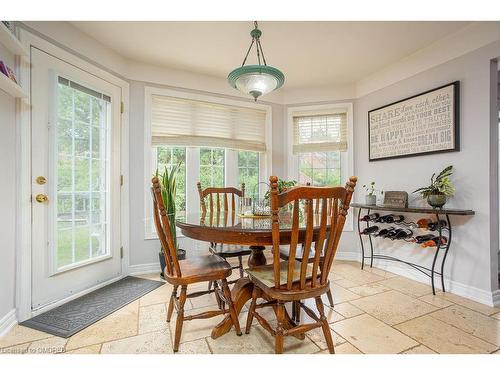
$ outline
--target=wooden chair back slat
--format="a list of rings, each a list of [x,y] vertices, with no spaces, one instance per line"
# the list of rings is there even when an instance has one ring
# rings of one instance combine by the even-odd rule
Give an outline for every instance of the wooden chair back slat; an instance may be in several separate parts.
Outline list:
[[[291,289],[293,283],[295,262],[290,260],[295,260],[297,247],[298,243],[298,238],[299,230],[298,232],[299,224],[299,200],[295,201],[293,206],[292,221],[292,227],[291,240],[289,248],[288,272],[287,277],[287,289]]]
[[[304,290],[308,284],[312,288],[324,286],[328,281],[328,275],[336,252],[356,183],[357,177],[351,177],[344,187],[322,187],[300,186],[292,188],[282,193],[278,193],[277,177],[270,176],[272,224],[274,284],[276,289],[285,288],[289,290]],[[292,229],[289,256],[288,258],[286,284],[281,285],[280,276],[281,269],[279,251],[280,244],[279,217],[280,208],[291,203],[293,203]],[[299,207],[301,201],[305,201],[304,213],[305,235],[300,266],[300,276],[297,281],[294,271],[299,235]],[[309,257],[313,241],[315,244],[311,275],[308,273],[310,261]],[[294,286],[294,280],[299,283]]]
[[[181,271],[179,262],[177,256],[177,250],[172,235],[172,230],[169,219],[167,215],[161,192],[160,181],[155,175],[152,180],[153,185],[152,189],[154,198],[154,208],[155,224],[162,247],[162,249],[166,264],[170,263],[170,267],[167,266],[167,271],[171,277],[172,276],[181,277]]]
[[[315,243],[315,252],[313,264],[312,275],[312,286],[315,287],[317,282],[319,264],[323,249],[327,230],[327,225],[328,217],[327,213],[328,199],[322,198],[322,204],[320,214],[320,227],[318,237]],[[319,200],[316,201],[319,202]]]
[[[236,205],[236,197],[244,198],[245,194],[245,184],[243,183],[241,187],[241,190],[234,187],[210,187],[203,189],[199,181],[197,184],[200,200],[200,205],[202,213],[207,212],[206,198],[208,195],[209,207],[212,216],[214,210],[218,217],[221,213],[221,211],[224,212],[224,221],[226,224],[228,217],[225,213],[229,214],[230,210],[232,219],[234,221],[237,208]]]
[[[314,221],[313,200],[309,199],[305,203],[307,208],[306,221],[306,228],[305,241],[304,243],[300,269],[300,288],[303,289],[305,288],[305,283],[308,275],[306,275],[309,262],[309,256],[312,244],[313,239]],[[293,258],[292,261],[296,261]]]

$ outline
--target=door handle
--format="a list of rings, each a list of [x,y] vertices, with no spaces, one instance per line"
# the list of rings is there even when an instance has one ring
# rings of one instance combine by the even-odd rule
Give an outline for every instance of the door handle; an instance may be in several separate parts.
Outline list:
[[[37,202],[41,203],[48,202],[48,198],[47,195],[43,194],[37,194],[35,198]]]

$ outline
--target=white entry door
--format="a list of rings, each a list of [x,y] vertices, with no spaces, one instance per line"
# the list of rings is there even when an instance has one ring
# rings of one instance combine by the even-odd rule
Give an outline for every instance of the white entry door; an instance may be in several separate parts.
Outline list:
[[[31,90],[32,116],[32,309],[36,310],[71,298],[98,285],[119,277],[121,273],[120,234],[120,166],[121,88],[42,51],[32,47]]]

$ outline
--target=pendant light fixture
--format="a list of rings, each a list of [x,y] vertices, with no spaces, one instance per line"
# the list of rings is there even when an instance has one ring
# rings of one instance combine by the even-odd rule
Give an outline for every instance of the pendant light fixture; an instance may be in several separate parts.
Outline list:
[[[251,95],[256,101],[259,96],[264,95],[281,87],[284,82],[284,74],[276,68],[267,65],[260,40],[262,33],[258,26],[257,21],[254,21],[254,28],[250,33],[252,40],[249,48],[243,61],[242,66],[235,69],[228,74],[228,81],[231,86],[246,94]],[[258,63],[258,65],[245,65],[250,52],[255,44]],[[260,63],[262,58],[263,65]]]

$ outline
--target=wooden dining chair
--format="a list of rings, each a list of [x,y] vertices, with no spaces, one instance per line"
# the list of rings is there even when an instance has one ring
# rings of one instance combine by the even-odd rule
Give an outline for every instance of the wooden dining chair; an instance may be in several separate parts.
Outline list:
[[[254,318],[275,337],[275,353],[282,353],[284,336],[300,334],[316,328],[322,328],[330,353],[335,353],[329,325],[324,312],[324,306],[321,298],[330,288],[328,277],[342,232],[357,178],[352,176],[344,187],[312,187],[306,186],[296,187],[278,194],[277,176],[270,176],[271,188],[272,233],[273,245],[273,264],[251,268],[246,271],[254,285],[251,305],[247,316],[246,333],[249,333]],[[289,204],[293,205],[289,259],[285,261],[280,261],[280,208]],[[298,306],[313,319],[315,323],[305,323],[286,329],[285,312],[284,303],[298,301]],[[276,310],[277,325],[274,329],[256,310],[271,306]],[[305,234],[299,236],[300,201],[304,201],[307,208],[304,218]],[[301,301],[314,297],[319,316]],[[321,209],[319,217],[315,217],[313,203],[315,199],[321,200]],[[303,242],[303,256],[300,262],[295,259],[299,242]],[[314,241],[314,260],[310,264],[309,257]],[[327,204],[329,199],[333,200],[332,211],[328,212]],[[257,305],[257,298],[263,297],[266,302]],[[323,262],[321,262],[321,254],[323,254]]]
[[[297,322],[300,321],[300,308],[298,308],[298,301],[293,302],[292,315],[292,319]],[[321,211],[320,203],[321,199],[312,199],[312,205],[313,211],[315,215],[319,215]],[[290,251],[289,252],[289,247],[280,247],[280,258],[283,260],[288,260]],[[335,199],[331,198],[327,200],[327,214],[330,215],[332,214],[334,200]],[[303,256],[303,246],[296,250],[295,259],[301,263]],[[330,288],[326,293],[330,307],[334,307],[334,303],[332,293]],[[314,249],[310,250],[308,262],[310,263],[314,262],[315,254]],[[324,260],[324,254],[322,253],[320,257],[320,264],[323,264]],[[307,214],[308,204],[304,208],[305,215]],[[309,182],[305,186],[312,186]]]
[[[154,212],[154,220],[166,265],[164,272],[165,280],[174,286],[167,312],[167,321],[169,323],[175,306],[177,315],[173,351],[178,352],[183,323],[186,320],[210,318],[215,316],[229,313],[237,334],[241,336],[241,331],[238,318],[232,301],[227,279],[232,273],[231,267],[227,261],[215,254],[193,257],[182,260],[177,259],[177,251],[172,236],[170,222],[167,216],[161,193],[160,183],[158,177],[153,177],[152,181],[153,185],[152,189]],[[201,291],[187,294],[188,285],[209,281],[219,281],[223,289],[215,290],[219,297],[228,307],[228,311],[224,307],[216,311],[208,311],[193,315],[185,316],[184,311],[184,306],[187,298],[198,297],[208,293],[208,291]],[[180,296],[176,295],[180,286]]]
[[[236,215],[237,209],[236,205],[237,199],[236,197],[243,198],[245,197],[245,184],[241,184],[241,190],[234,187],[210,187],[203,189],[200,182],[197,183],[202,213],[205,213],[209,210],[218,220],[221,214],[225,214],[227,219],[229,214],[233,217]],[[251,251],[249,248],[237,245],[229,245],[214,243],[210,243],[210,251],[214,254],[218,255],[225,259],[238,257],[238,265],[233,267],[233,269],[239,269],[240,277],[244,276],[243,269],[243,256],[250,255]],[[207,199],[209,203],[209,207],[207,207]]]

